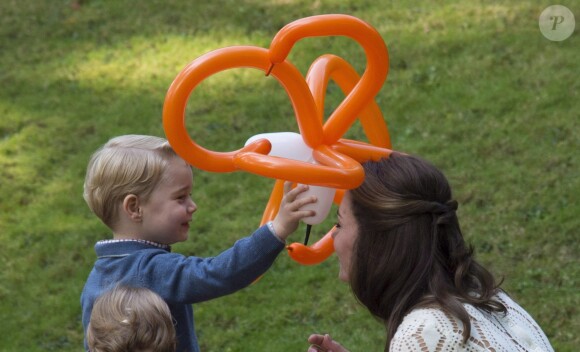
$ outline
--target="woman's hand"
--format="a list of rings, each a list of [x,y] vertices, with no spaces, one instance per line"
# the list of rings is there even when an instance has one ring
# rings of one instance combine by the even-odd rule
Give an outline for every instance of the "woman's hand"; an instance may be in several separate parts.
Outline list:
[[[285,182],[284,187],[284,196],[281,201],[280,207],[278,213],[273,221],[274,230],[276,234],[281,240],[285,241],[288,236],[298,228],[298,224],[301,219],[315,215],[314,210],[299,210],[305,205],[316,202],[317,200],[315,196],[304,197],[297,199],[298,195],[308,190],[308,185],[298,185],[296,188],[292,189],[292,182]]]
[[[308,352],[348,352],[348,350],[343,347],[337,342],[332,340],[329,334],[322,335],[316,334],[312,334],[308,339],[308,341],[311,345],[308,350]]]

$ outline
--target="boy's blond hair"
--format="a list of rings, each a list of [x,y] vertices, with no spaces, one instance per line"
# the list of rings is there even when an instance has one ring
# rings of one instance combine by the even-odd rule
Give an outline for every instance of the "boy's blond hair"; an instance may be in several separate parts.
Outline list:
[[[91,209],[108,227],[112,228],[116,221],[119,207],[127,195],[134,194],[146,201],[163,176],[164,170],[171,159],[177,156],[166,140],[158,137],[139,135],[123,135],[110,140],[93,154],[87,168],[84,186],[84,198]]]
[[[171,314],[169,308],[164,300],[154,292],[146,288],[120,285],[106,292],[95,301],[86,334],[88,347],[91,352],[125,352],[130,351],[135,352],[139,351],[174,352],[176,347],[176,335]]]

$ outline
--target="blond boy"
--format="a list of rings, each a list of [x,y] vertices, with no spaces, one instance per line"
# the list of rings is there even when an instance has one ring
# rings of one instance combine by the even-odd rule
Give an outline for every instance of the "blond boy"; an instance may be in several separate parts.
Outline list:
[[[97,297],[118,283],[151,289],[165,300],[176,322],[177,351],[199,351],[195,330],[192,304],[208,300],[232,293],[245,287],[267,271],[284,247],[286,238],[297,229],[299,219],[314,215],[314,211],[300,210],[302,206],[317,201],[313,196],[296,199],[297,195],[305,191],[308,187],[301,186],[291,190],[287,183],[279,212],[273,221],[259,228],[250,236],[240,239],[230,248],[215,257],[203,258],[172,253],[170,245],[188,239],[189,226],[197,206],[192,199],[192,169],[175,153],[164,139],[150,136],[128,135],[114,138],[94,153],[88,165],[84,188],[84,197],[91,209],[112,231],[114,239],[99,241],[95,246],[97,259],[84,287],[81,297],[83,312],[83,325],[86,332],[94,302]]]

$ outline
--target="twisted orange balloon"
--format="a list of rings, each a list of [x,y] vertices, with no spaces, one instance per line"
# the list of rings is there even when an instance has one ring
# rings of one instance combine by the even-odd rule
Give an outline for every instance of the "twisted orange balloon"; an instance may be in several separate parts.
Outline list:
[[[168,140],[178,155],[195,167],[214,172],[230,172],[241,170],[259,175],[277,179],[262,219],[262,224],[272,219],[277,213],[283,193],[283,180],[344,190],[358,187],[365,180],[361,162],[388,157],[391,152],[389,133],[380,110],[374,100],[388,75],[388,52],[384,42],[376,30],[358,18],[346,15],[321,15],[304,18],[291,23],[282,28],[273,39],[269,49],[250,46],[236,46],[219,49],[203,55],[186,66],[173,81],[166,95],[163,113],[163,125]],[[210,76],[221,71],[238,67],[247,67],[259,69],[276,78],[285,89],[293,106],[300,133],[304,141],[313,151],[313,157],[317,164],[268,155],[271,145],[264,138],[232,152],[216,152],[205,149],[194,142],[188,134],[185,125],[185,111],[188,98],[197,85]],[[361,78],[346,61],[335,55],[323,55],[312,64],[305,79],[294,65],[286,59],[296,41],[313,36],[347,36],[358,42],[363,48],[367,57],[367,67]],[[309,247],[298,243],[288,246],[288,253],[297,262],[308,265],[320,263],[330,256],[333,250],[332,229],[321,240]],[[324,99],[328,83],[332,78],[347,96],[323,124]],[[341,138],[358,117],[370,144]],[[338,191],[334,203],[340,203],[342,193]]]

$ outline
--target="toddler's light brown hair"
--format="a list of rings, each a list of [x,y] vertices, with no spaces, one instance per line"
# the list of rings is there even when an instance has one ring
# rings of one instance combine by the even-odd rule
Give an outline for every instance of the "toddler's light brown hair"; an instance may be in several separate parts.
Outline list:
[[[154,292],[146,288],[118,285],[105,293],[95,300],[86,334],[87,342],[90,352],[154,352],[174,352],[176,347],[176,334],[169,308],[164,300]]]

